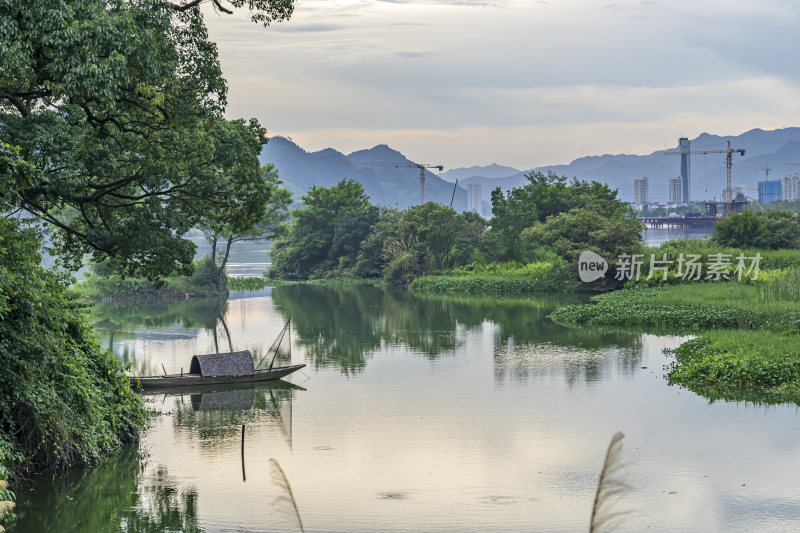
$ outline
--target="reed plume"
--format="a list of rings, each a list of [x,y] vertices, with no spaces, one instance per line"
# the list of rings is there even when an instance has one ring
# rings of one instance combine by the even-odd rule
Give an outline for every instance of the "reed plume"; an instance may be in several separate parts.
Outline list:
[[[289,483],[287,478],[278,462],[275,459],[269,458],[271,480],[281,490],[281,494],[275,498],[274,504],[280,511],[296,520],[300,531],[304,533],[301,517]]]
[[[589,533],[597,533],[604,531],[612,531],[620,524],[623,516],[630,514],[630,510],[616,511],[612,510],[614,506],[631,487],[619,478],[618,475],[623,467],[621,460],[623,433],[617,432],[611,439],[600,475],[592,509]]]

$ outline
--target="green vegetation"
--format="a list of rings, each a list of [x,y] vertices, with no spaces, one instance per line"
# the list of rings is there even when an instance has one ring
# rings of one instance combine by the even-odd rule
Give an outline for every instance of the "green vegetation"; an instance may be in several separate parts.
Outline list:
[[[709,331],[684,343],[674,350],[676,360],[670,369],[669,378],[671,382],[694,386],[706,386],[723,385],[731,387],[755,387],[784,396],[793,396],[795,401],[800,394],[800,334],[780,335],[764,331]]]
[[[487,265],[472,265],[447,271],[438,276],[419,276],[410,285],[411,291],[447,294],[477,294],[515,296],[545,292],[559,292],[565,290],[567,286],[559,277],[558,272],[553,269],[553,264],[548,262],[537,262],[526,265],[515,262],[508,263],[491,263]]]
[[[112,353],[101,348],[87,312],[68,289],[68,277],[40,267],[42,234],[45,230],[60,265],[79,269],[86,257],[109,266],[110,277],[118,276],[117,290],[142,289],[143,280],[120,280],[137,276],[158,284],[162,276],[191,274],[195,246],[181,236],[199,224],[225,239],[249,233],[269,218],[269,202],[280,205],[277,181],[257,161],[267,133],[255,120],[229,120],[224,117],[227,87],[219,66],[216,45],[209,41],[200,2],[97,0],[74,2],[9,0],[0,3],[0,132],[0,212],[0,225],[0,479],[13,471],[68,467],[76,463],[92,461],[136,437],[146,418],[140,398],[131,391],[128,378]],[[253,21],[265,24],[286,19],[292,14],[293,0],[233,0],[213,3],[222,13],[245,7]],[[209,269],[199,268],[190,282],[218,270],[213,257]]]
[[[415,279],[410,286],[411,291],[450,294],[478,294],[516,296],[546,292],[558,292],[565,289],[565,283],[553,280],[541,279],[512,278],[507,276],[492,275],[475,275],[462,277],[452,276],[422,276]]]
[[[299,284],[310,285],[317,285],[333,287],[358,286],[384,286],[382,279],[369,278],[347,277],[327,278],[304,280],[295,280],[291,281],[267,278],[263,277],[237,277],[235,278],[228,278],[227,285],[229,290],[234,291],[248,291],[259,290],[266,287],[272,287]]]
[[[0,249],[3,255],[0,270],[0,343],[0,419],[3,465],[33,469],[45,467],[65,467],[77,461],[89,461],[118,448],[121,442],[135,437],[146,419],[141,399],[131,391],[128,378],[112,353],[101,347],[85,309],[78,304],[68,290],[68,279],[40,266],[39,238],[31,229],[21,229],[9,220],[0,218]]]
[[[564,286],[577,281],[576,261],[582,251],[591,250],[606,256],[642,252],[645,247],[640,235],[642,226],[628,206],[617,198],[617,193],[601,183],[567,179],[551,173],[532,172],[528,176],[529,184],[504,194],[498,189],[492,193],[493,215],[491,225],[474,213],[458,213],[447,207],[431,202],[402,211],[374,208],[359,184],[346,180],[328,189],[315,187],[303,199],[303,207],[294,212],[294,220],[285,236],[274,241],[271,253],[273,264],[268,276],[283,279],[301,279],[346,276],[384,278],[389,284],[406,285],[416,278],[425,277],[414,286],[419,290],[457,291],[459,284],[467,291],[518,294],[529,291],[563,290]],[[539,273],[519,271],[520,264],[549,263],[549,279],[540,278]],[[591,286],[592,291],[618,287],[611,270],[606,279]],[[464,278],[461,283],[453,280],[453,276]],[[478,272],[486,275],[481,279],[474,277]],[[436,274],[449,279],[434,280]]]
[[[764,288],[751,284],[713,282],[705,283],[696,283],[657,288],[639,288],[625,289],[592,297],[595,303],[561,308],[555,311],[552,316],[555,321],[566,324],[608,327],[640,327],[658,330],[669,329],[686,332],[716,328],[761,329],[780,332],[800,329],[800,301],[772,301]]]
[[[118,273],[104,271],[105,263],[93,265],[94,273],[82,281],[73,285],[71,289],[75,294],[91,300],[116,299],[129,299],[142,300],[199,298],[226,294],[227,277],[218,278],[219,273],[209,256],[202,260],[196,261],[194,270],[191,276],[173,275],[162,279],[157,282],[153,282],[142,277],[121,277]]]
[[[711,387],[717,396],[731,397],[730,391],[744,387],[759,389],[782,398],[792,397],[795,402],[800,394],[800,270],[795,261],[790,268],[763,271],[756,282],[698,282],[656,287],[638,286],[593,297],[594,303],[562,307],[552,313],[551,318],[558,323],[575,326],[584,325],[605,328],[642,328],[652,331],[665,331],[691,333],[698,336],[680,345],[674,352],[676,359],[669,371],[669,381],[694,389]],[[765,252],[765,256],[772,265],[781,265],[798,255],[793,251]]]
[[[770,211],[759,213],[748,212],[733,215],[716,223],[711,239],[716,242],[725,246],[740,248],[744,247],[774,250],[781,249],[795,249],[800,247],[800,218],[787,211]]]

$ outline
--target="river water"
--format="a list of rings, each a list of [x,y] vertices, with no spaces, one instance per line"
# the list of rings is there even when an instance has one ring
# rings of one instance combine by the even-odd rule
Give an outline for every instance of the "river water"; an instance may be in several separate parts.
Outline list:
[[[265,352],[288,318],[292,316],[292,361],[309,365],[285,384],[146,396],[148,406],[155,414],[139,445],[96,467],[64,477],[41,476],[19,492],[17,532],[244,532],[299,531],[297,517],[286,501],[286,488],[271,477],[270,458],[280,465],[291,488],[305,532],[562,532],[587,531],[595,488],[608,443],[615,431],[624,431],[621,477],[631,488],[613,509],[626,512],[618,531],[800,531],[800,419],[795,405],[763,405],[756,396],[741,402],[714,400],[666,383],[663,367],[671,361],[662,349],[677,346],[681,338],[564,329],[546,317],[562,300],[445,299],[371,287],[327,287],[294,285],[231,295],[229,299],[138,305],[99,304],[97,311],[103,342],[140,374],[181,371],[193,354],[233,348]],[[244,452],[241,447],[241,425],[246,424]]]

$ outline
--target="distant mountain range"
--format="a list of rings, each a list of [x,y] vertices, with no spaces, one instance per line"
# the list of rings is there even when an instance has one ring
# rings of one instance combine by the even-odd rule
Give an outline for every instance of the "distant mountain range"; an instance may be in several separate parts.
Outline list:
[[[330,187],[345,176],[360,180],[375,204],[403,208],[419,204],[419,171],[415,168],[357,165],[353,163],[380,162],[414,165],[403,154],[385,145],[380,145],[346,155],[330,148],[316,152],[307,152],[287,139],[275,136],[266,146],[261,156],[262,162],[272,162],[277,166],[280,176],[298,200],[312,184]],[[744,157],[734,153],[732,180],[733,186],[742,186],[746,195],[757,198],[757,182],[764,179],[766,165],[773,169],[769,179],[779,179],[800,169],[800,127],[766,131],[757,128],[737,136],[721,136],[704,133],[690,141],[692,150],[723,150],[730,139],[733,147],[747,150]],[[680,174],[680,156],[664,155],[664,150],[658,150],[646,155],[611,154],[582,157],[567,164],[538,167],[530,170],[546,171],[551,170],[560,175],[604,182],[620,191],[621,200],[633,201],[633,180],[645,176],[649,178],[650,201],[668,201],[668,180]],[[438,175],[426,171],[425,198],[448,206],[453,192],[452,182],[458,179],[453,207],[460,211],[466,209],[467,195],[465,189],[469,183],[480,183],[483,202],[488,202],[492,189],[499,187],[505,191],[526,184],[526,172],[507,166],[493,164],[488,166],[451,169]],[[691,155],[690,196],[692,200],[721,199],[725,183],[725,154]],[[666,151],[679,151],[677,144]]]
[[[704,133],[690,140],[690,150],[716,150],[725,149],[730,139],[733,147],[746,149],[744,157],[734,153],[732,172],[732,186],[743,186],[743,193],[757,199],[757,182],[765,179],[765,169],[768,164],[771,169],[770,179],[776,180],[800,170],[800,128],[793,127],[768,131],[755,129],[737,136],[721,136]],[[601,181],[618,190],[621,199],[632,202],[634,194],[633,180],[647,175],[649,186],[649,201],[669,201],[668,180],[680,174],[680,156],[664,155],[664,150],[658,150],[646,155],[611,154],[578,158],[567,165],[551,165],[531,169],[545,172],[551,170],[558,174],[582,179]],[[722,199],[726,183],[725,154],[720,154],[690,156],[690,200]],[[527,181],[524,172],[502,178],[493,178],[470,169],[471,177],[459,180],[459,184],[481,183],[483,199],[488,201],[491,189],[499,186],[504,190],[524,185]],[[677,144],[665,151],[680,151]]]
[[[473,177],[496,178],[504,178],[516,175],[522,172],[518,169],[494,163],[488,166],[479,166],[465,167],[453,169],[444,172],[438,175],[448,181],[453,182],[457,179],[461,180],[467,178]]]
[[[420,203],[420,171],[403,154],[384,145],[379,145],[367,150],[360,150],[347,155],[330,148],[315,152],[307,152],[288,139],[274,136],[264,148],[260,157],[261,163],[274,163],[286,187],[292,192],[295,202],[299,202],[301,197],[313,185],[331,187],[347,176],[362,183],[367,193],[375,204],[403,209]],[[425,200],[449,205],[453,196],[454,186],[426,169],[425,174]],[[452,206],[459,211],[466,210],[467,194],[463,188],[457,186]],[[362,163],[386,163],[404,165],[399,167],[364,165]]]

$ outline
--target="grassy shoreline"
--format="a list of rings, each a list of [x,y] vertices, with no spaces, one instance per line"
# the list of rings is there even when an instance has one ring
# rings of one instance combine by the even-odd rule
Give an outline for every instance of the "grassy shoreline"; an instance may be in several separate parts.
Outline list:
[[[546,279],[534,279],[518,276],[487,274],[480,274],[467,276],[437,276],[433,275],[416,277],[409,287],[412,292],[425,292],[437,294],[492,295],[514,296],[547,293],[559,293],[568,291],[568,285],[564,282]]]
[[[635,287],[593,297],[593,303],[561,307],[549,315],[556,323],[573,327],[632,328],[654,332],[690,333],[697,335],[670,352],[676,357],[667,370],[670,383],[685,386],[691,390],[712,387],[741,391],[754,390],[797,402],[800,397],[800,303],[793,298],[792,273],[775,276],[766,284],[724,283],[698,283],[649,288]]]

